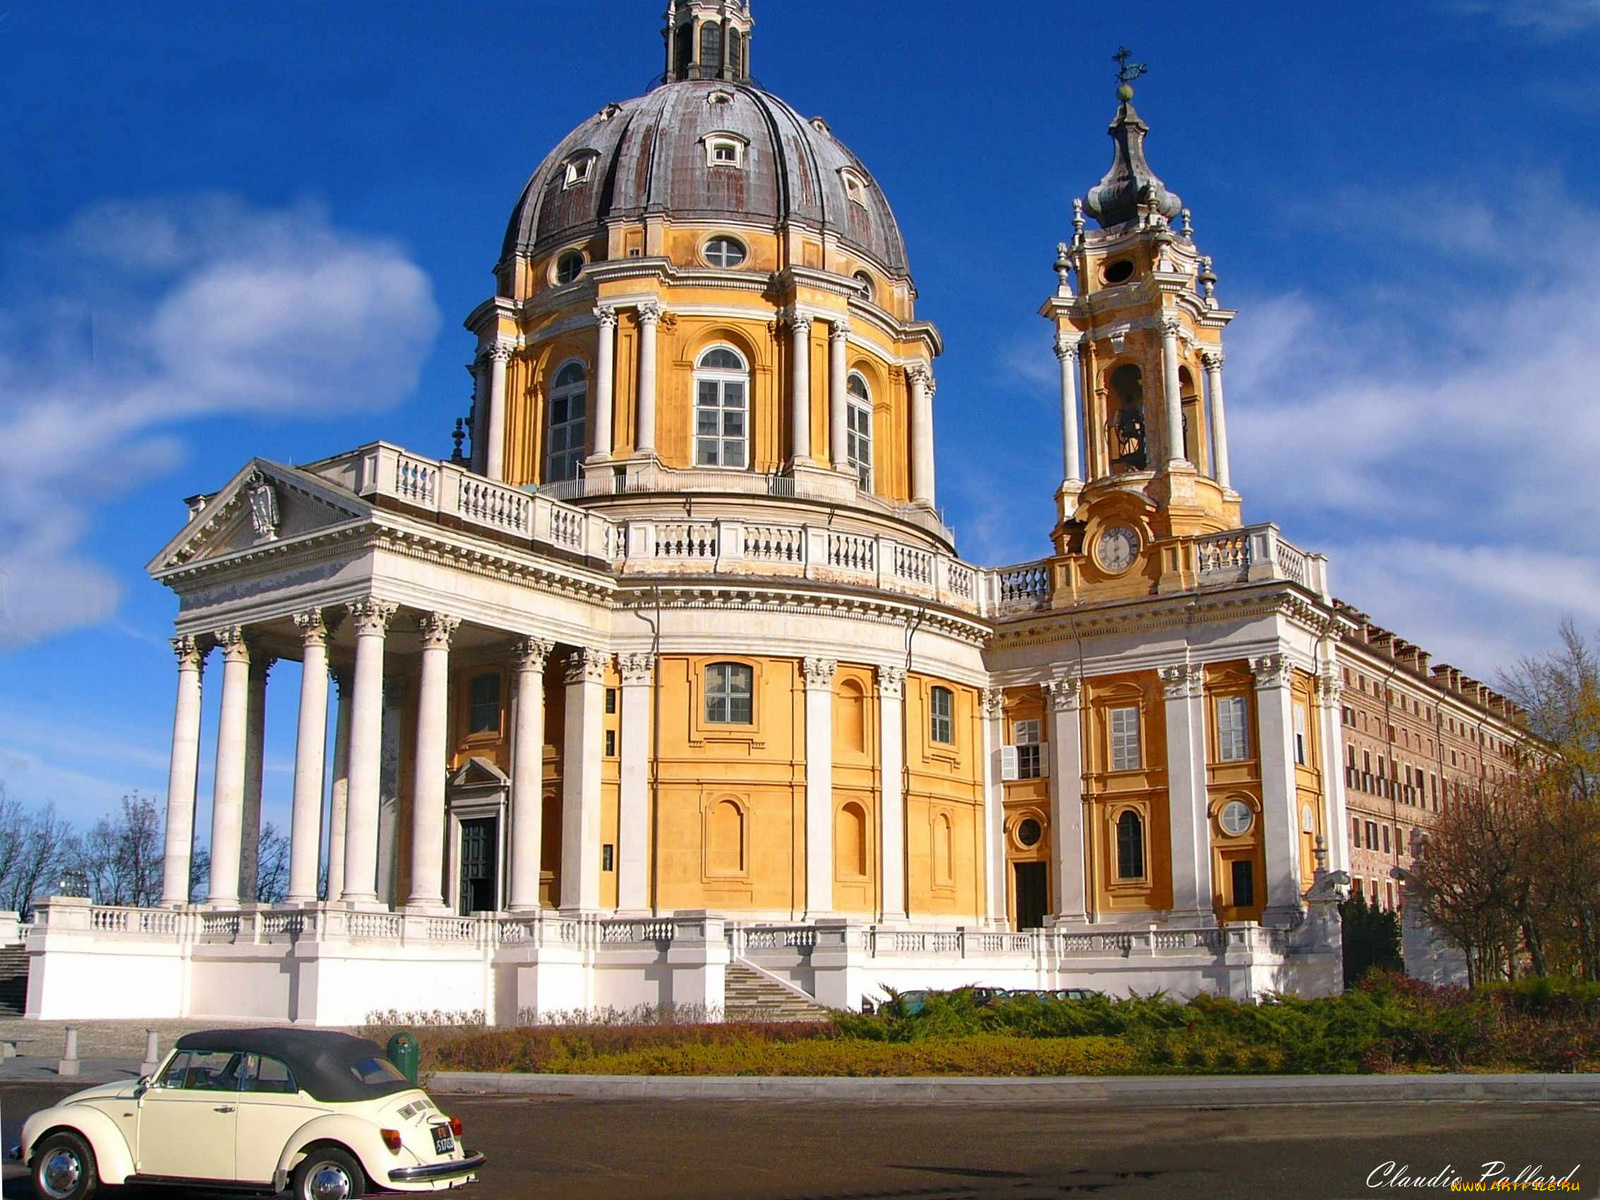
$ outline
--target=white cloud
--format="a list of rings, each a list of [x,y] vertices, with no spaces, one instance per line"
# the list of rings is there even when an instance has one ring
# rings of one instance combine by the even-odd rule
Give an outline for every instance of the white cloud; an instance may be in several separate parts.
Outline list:
[[[117,581],[79,546],[92,503],[123,495],[173,466],[183,452],[182,423],[229,414],[305,418],[391,405],[411,391],[440,321],[428,276],[394,245],[337,229],[315,205],[260,211],[228,197],[209,196],[162,202],[105,204],[86,210],[49,238],[8,248],[8,271],[0,280],[0,442],[9,448],[0,481],[0,649],[110,617],[118,603]]]
[[[1566,35],[1600,24],[1600,0],[1455,0],[1449,7],[1460,14],[1474,16],[1489,16],[1507,26],[1553,36]]]
[[[1545,180],[1533,214],[1467,201],[1457,238],[1454,205],[1428,221],[1385,221],[1394,203],[1372,195],[1345,198],[1358,209],[1328,223],[1362,237],[1370,266],[1389,265],[1392,285],[1317,297],[1300,294],[1246,302],[1229,343],[1229,418],[1233,467],[1253,519],[1275,519],[1295,538],[1332,553],[1335,590],[1385,626],[1487,678],[1522,654],[1550,642],[1562,614],[1600,625],[1600,490],[1592,485],[1600,455],[1600,352],[1593,314],[1600,309],[1600,282],[1588,267],[1600,250],[1596,213],[1568,194],[1558,181]],[[1560,254],[1537,249],[1559,227]]]

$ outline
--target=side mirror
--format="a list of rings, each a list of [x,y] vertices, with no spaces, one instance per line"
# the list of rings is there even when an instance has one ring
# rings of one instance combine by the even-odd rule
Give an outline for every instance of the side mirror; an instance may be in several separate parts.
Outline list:
[[[144,1075],[137,1081],[134,1093],[134,1099],[140,1099],[153,1085],[153,1077],[149,1075]]]

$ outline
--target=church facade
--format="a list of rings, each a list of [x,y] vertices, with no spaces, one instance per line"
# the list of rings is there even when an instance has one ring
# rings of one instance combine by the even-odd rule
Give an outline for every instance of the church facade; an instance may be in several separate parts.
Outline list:
[[[1227,310],[1180,201],[1150,169],[1130,85],[1119,89],[1111,169],[1079,204],[1043,308],[1060,366],[1062,480],[1052,544],[1038,561],[995,569],[963,562],[937,505],[934,446],[938,330],[919,315],[905,243],[873,175],[831,132],[750,81],[751,11],[746,0],[674,0],[661,85],[585,120],[545,158],[515,206],[496,267],[496,292],[466,320],[476,342],[470,445],[445,462],[380,442],[297,468],[257,459],[191,506],[190,521],[149,566],[177,596],[177,682],[162,908],[137,911],[50,900],[31,933],[30,1016],[240,1016],[345,1025],[379,1009],[477,1009],[500,1023],[563,1010],[669,1002],[721,1007],[730,968],[841,1007],[902,987],[972,984],[1254,994],[1339,987],[1337,894],[1368,836],[1349,799],[1371,771],[1353,772],[1351,672],[1375,676],[1370,622],[1331,596],[1325,559],[1292,546],[1272,524],[1245,525],[1230,478],[1223,380]],[[265,711],[298,718],[287,903],[254,905]],[[1511,708],[1456,682],[1447,711],[1515,740]],[[201,682],[221,690],[212,796],[199,797]],[[197,805],[209,804],[209,874],[201,903],[189,903]],[[279,698],[269,669],[284,658],[302,662],[298,694]]]

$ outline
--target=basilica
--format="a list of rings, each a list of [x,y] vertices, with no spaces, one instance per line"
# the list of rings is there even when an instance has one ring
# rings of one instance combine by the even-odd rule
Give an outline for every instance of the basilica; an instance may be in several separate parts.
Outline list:
[[[1182,201],[1151,169],[1127,69],[1115,98],[1109,170],[1075,204],[1040,310],[1059,362],[1060,466],[1056,526],[1036,561],[995,567],[963,561],[938,505],[934,439],[939,406],[967,402],[935,386],[944,335],[918,311],[907,245],[874,175],[828,128],[751,82],[755,24],[749,0],[673,0],[659,85],[585,118],[539,165],[510,212],[491,295],[469,315],[475,404],[448,461],[378,442],[297,467],[256,458],[190,506],[189,520],[149,566],[176,597],[176,692],[161,908],[130,909],[51,899],[30,931],[29,1016],[222,1017],[352,1025],[376,1009],[478,1011],[497,1024],[583,1009],[669,1003],[721,1008],[735,978],[840,1008],[901,988],[976,984],[1256,995],[1271,989],[1323,995],[1341,986],[1337,897],[1353,883],[1394,907],[1394,880],[1453,786],[1502,768],[1519,732],[1513,706],[1332,597],[1325,558],[1292,545],[1273,524],[1244,524],[1230,472],[1223,357],[1229,311]],[[298,720],[287,902],[255,905],[265,712]],[[207,814],[209,876],[191,902],[197,811]],[[302,662],[297,695],[268,685],[276,660]],[[201,730],[202,687],[221,690],[217,729]],[[214,790],[197,796],[202,752],[215,755]]]

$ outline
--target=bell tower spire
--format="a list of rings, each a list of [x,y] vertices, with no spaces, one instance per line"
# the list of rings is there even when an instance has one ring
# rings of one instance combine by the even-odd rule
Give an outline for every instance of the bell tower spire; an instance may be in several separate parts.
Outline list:
[[[749,46],[754,23],[749,0],[673,0],[665,15],[666,68],[663,78],[666,82],[693,80],[723,80],[740,83],[749,83]]]
[[[1223,329],[1235,314],[1218,304],[1211,262],[1196,246],[1188,209],[1152,170],[1143,150],[1149,127],[1133,108],[1133,82],[1147,72],[1124,47],[1115,54],[1117,112],[1107,132],[1113,141],[1112,164],[1100,182],[1074,203],[1071,240],[1060,244],[1053,264],[1058,284],[1040,311],[1053,324],[1055,350],[1060,362],[1064,477],[1058,495],[1057,553],[1080,562],[1082,579],[1124,589],[1141,586],[1132,572],[1164,589],[1183,584],[1166,576],[1185,571],[1186,553],[1161,551],[1163,545],[1240,526],[1240,498],[1230,485],[1221,377]],[[1118,546],[1109,558],[1100,553],[1102,542]]]

